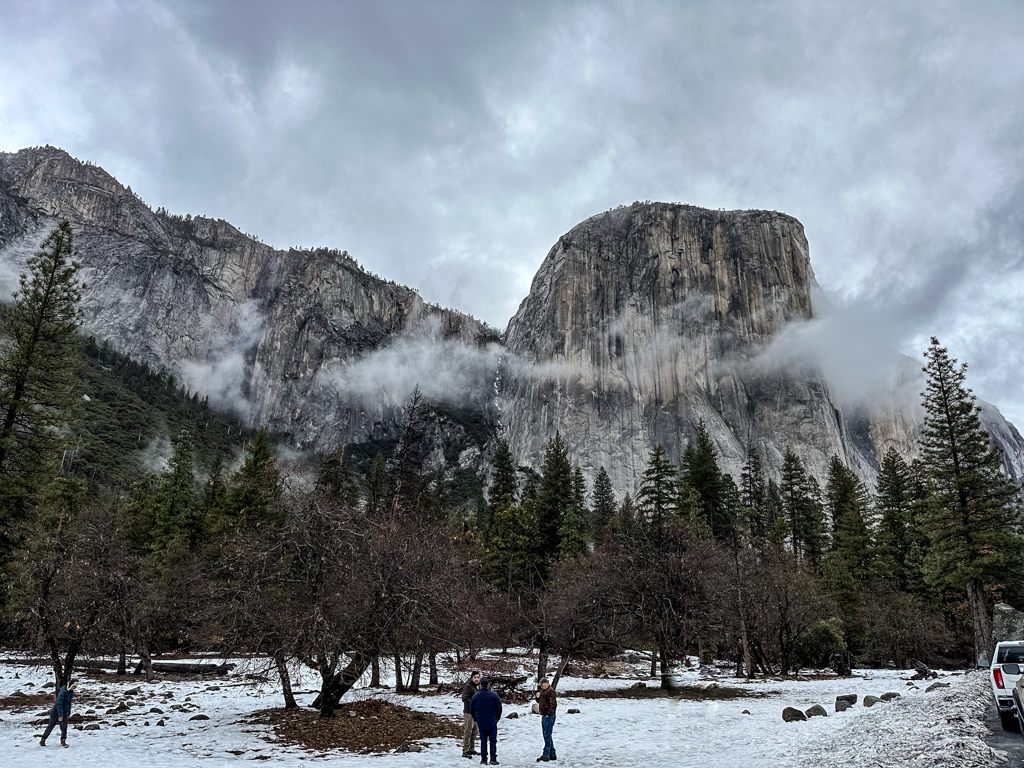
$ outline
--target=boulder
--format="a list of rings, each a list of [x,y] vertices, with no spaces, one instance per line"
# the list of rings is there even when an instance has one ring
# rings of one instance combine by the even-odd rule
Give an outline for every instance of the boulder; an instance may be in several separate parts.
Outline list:
[[[90,731],[95,731],[100,730],[99,724],[95,723],[90,723],[85,725],[83,730]]]
[[[158,726],[165,726],[165,721],[162,719],[161,719],[155,724]]]
[[[925,690],[926,693],[938,689],[943,688],[947,688],[951,685],[949,683],[935,682],[928,686]]]
[[[843,699],[837,699],[835,706],[835,711],[838,713],[843,712],[851,708],[852,706],[847,700]]]
[[[785,722],[806,721],[808,717],[801,710],[791,707],[785,707],[782,713],[782,718]]]
[[[582,710],[575,708],[571,708],[567,710],[567,714],[580,714]]]
[[[745,709],[741,712],[741,714],[746,715],[751,715],[751,713],[749,710]]]
[[[399,747],[396,751],[406,753],[419,753],[423,752],[423,746],[416,744],[407,744]]]
[[[106,714],[109,715],[118,714],[127,711],[129,708],[125,701],[121,701],[117,706],[106,711]]]
[[[878,697],[869,695],[864,697],[863,702],[863,707],[871,707],[883,700]]]
[[[631,689],[644,689],[648,687],[646,682],[637,682],[630,686]]]
[[[856,704],[858,700],[858,694],[845,694],[836,697],[837,704],[839,701],[843,701],[847,703],[852,706]]]
[[[163,710],[157,707],[152,707],[149,711],[150,713],[157,714],[164,714]]]
[[[133,696],[141,694],[141,688],[135,687],[124,691],[123,695],[128,696]]]
[[[899,693],[890,691],[883,693],[880,697],[881,700],[886,702],[901,698],[901,696]]]
[[[84,719],[83,715],[79,713],[72,713],[68,718],[68,723],[74,724],[83,723]]]
[[[807,710],[805,712],[806,717],[809,719],[816,716],[820,716],[827,717],[828,715],[827,711],[821,705],[815,704]]]
[[[506,719],[518,719],[520,715],[516,712],[511,712],[513,713],[508,714]]]
[[[531,713],[537,715],[535,714],[540,714],[539,703],[534,703],[532,704],[531,709]]]
[[[210,718],[209,716],[201,713],[193,715],[188,719],[191,721],[200,721],[209,720]]]
[[[126,721],[121,720],[114,723],[113,723],[112,727],[126,727],[127,725]]]

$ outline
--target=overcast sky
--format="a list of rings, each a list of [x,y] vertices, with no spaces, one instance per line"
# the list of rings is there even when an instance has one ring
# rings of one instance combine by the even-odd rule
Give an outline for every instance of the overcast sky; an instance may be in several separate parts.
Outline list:
[[[327,245],[346,249],[371,270],[419,289],[427,299],[466,310],[502,329],[524,296],[539,262],[559,236],[588,215],[634,200],[682,201],[714,208],[762,208],[786,211],[805,223],[817,279],[851,318],[864,318],[885,342],[919,355],[929,334],[938,334],[972,370],[970,382],[1021,426],[1024,422],[1022,329],[1024,278],[1024,1],[642,3],[520,2],[57,2],[0,0],[0,151],[49,142],[103,166],[154,206],[224,218],[276,246]]]

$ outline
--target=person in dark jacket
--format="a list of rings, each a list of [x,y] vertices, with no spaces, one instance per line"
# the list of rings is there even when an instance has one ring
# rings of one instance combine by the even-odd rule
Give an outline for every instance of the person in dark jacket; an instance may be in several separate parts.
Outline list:
[[[479,730],[481,743],[481,764],[488,765],[488,743],[489,745],[490,764],[497,765],[496,748],[497,725],[502,713],[502,703],[499,695],[490,689],[490,681],[485,678],[480,681],[480,688],[470,702],[471,713]]]
[[[474,671],[463,687],[461,696],[464,706],[463,757],[470,758],[476,754],[475,745],[478,734],[478,729],[470,708],[471,700],[476,693],[481,677],[479,672]]]
[[[67,739],[68,719],[71,713],[71,705],[74,695],[76,681],[69,681],[66,685],[62,686],[57,693],[55,703],[49,714],[49,722],[40,740],[40,746],[45,747],[46,740],[55,727],[59,723],[61,734],[60,746],[68,748]]]
[[[555,690],[551,687],[548,678],[541,679],[540,690],[537,695],[539,712],[541,716],[542,731],[544,742],[544,746],[542,756],[538,758],[536,762],[545,762],[557,760],[557,756],[553,741],[553,729],[556,717],[557,701]]]

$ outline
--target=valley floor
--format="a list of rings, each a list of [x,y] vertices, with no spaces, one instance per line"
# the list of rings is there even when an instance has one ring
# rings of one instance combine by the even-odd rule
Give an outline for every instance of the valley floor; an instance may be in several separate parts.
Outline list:
[[[720,675],[717,685],[745,690],[739,698],[719,700],[617,696],[613,693],[641,681],[653,685],[636,665],[617,678],[562,678],[555,741],[562,766],[749,768],[896,766],[1005,766],[1006,753],[987,744],[990,701],[984,674],[949,674],[940,679],[949,686],[926,692],[927,682],[909,686],[907,671],[860,670],[851,679],[761,680],[750,683]],[[461,760],[459,744],[451,738],[427,741],[422,752],[377,756],[337,751],[322,755],[268,742],[269,728],[242,722],[253,711],[282,706],[275,685],[252,686],[240,668],[228,677],[186,681],[164,678],[149,686],[135,677],[82,677],[73,712],[84,714],[95,709],[99,730],[69,730],[69,749],[60,749],[57,731],[43,750],[37,743],[42,726],[33,724],[49,706],[43,702],[44,685],[52,679],[47,669],[0,664],[0,765],[24,768],[59,765],[113,768],[243,765],[262,760],[275,766],[326,765],[431,767],[476,764]],[[518,712],[518,719],[503,719],[499,727],[499,757],[502,765],[532,765],[542,748],[539,718],[531,714],[529,704],[506,705],[505,713]],[[349,698],[379,697],[420,710],[461,718],[461,702],[456,695],[403,696],[362,688]],[[804,710],[820,703],[830,714],[804,722],[784,723],[780,714],[786,705]],[[314,699],[315,678],[308,675],[295,684],[301,704]],[[833,712],[836,695],[858,693],[858,704],[844,713]],[[863,696],[898,691],[900,699],[863,708]],[[679,675],[683,685],[709,685],[693,671]],[[18,705],[18,692],[39,698]],[[123,702],[126,708],[115,714],[103,714]],[[507,667],[508,658],[493,658],[493,664]],[[197,714],[207,715],[208,720],[190,720]],[[587,692],[606,691],[599,699]]]

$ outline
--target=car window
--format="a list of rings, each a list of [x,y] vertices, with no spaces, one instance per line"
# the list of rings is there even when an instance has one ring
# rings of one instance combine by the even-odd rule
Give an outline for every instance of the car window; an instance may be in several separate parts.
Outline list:
[[[997,657],[997,663],[1013,663],[1024,664],[1024,645],[1020,646],[1011,646],[1000,648]]]

